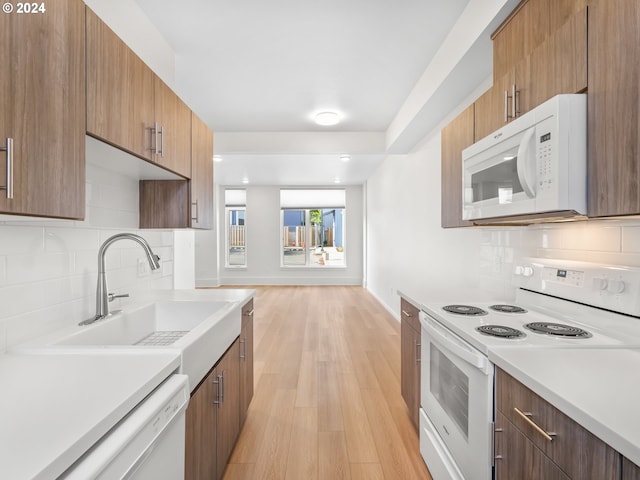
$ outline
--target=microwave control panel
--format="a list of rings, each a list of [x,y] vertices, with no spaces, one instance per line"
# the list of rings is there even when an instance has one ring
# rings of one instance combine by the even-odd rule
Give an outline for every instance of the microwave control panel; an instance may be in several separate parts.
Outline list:
[[[540,191],[551,189],[553,186],[554,171],[553,173],[553,161],[552,157],[554,148],[553,147],[554,139],[550,130],[546,129],[542,130],[538,128],[536,134],[536,144],[537,183],[537,187]],[[545,122],[538,126],[544,126]]]

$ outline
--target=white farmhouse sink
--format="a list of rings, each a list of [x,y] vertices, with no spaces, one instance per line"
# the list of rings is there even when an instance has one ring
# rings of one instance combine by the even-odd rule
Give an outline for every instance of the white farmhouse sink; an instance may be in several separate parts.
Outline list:
[[[166,332],[181,332],[185,335],[217,312],[229,310],[230,302],[184,301],[159,301],[129,312],[122,312],[116,313],[105,319],[97,321],[51,343],[53,345],[136,345],[155,333]],[[160,346],[170,346],[170,342]]]
[[[66,328],[17,347],[16,351],[32,353],[58,353],[63,354],[109,350],[116,356],[119,350],[136,351],[143,355],[151,349],[164,349],[179,350],[181,354],[180,372],[189,375],[190,389],[194,389],[239,335],[241,330],[241,308],[253,295],[253,291],[246,290],[228,291],[216,295],[199,292],[190,294],[177,292],[171,299],[160,299],[126,309],[86,326],[75,326]],[[154,340],[165,335],[174,336],[171,341],[157,345],[149,343],[149,339]]]

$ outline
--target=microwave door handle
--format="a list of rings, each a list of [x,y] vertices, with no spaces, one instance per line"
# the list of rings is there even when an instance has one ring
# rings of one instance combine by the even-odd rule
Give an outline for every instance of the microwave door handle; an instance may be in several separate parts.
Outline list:
[[[517,154],[517,170],[518,178],[525,194],[530,198],[535,198],[536,194],[536,187],[535,183],[536,177],[536,157],[535,126],[526,131],[520,143]]]
[[[440,327],[425,318],[422,322],[422,327],[426,330],[428,340],[436,344],[462,360],[487,374],[489,373],[488,359],[480,351],[473,351],[460,340],[453,336],[455,334],[446,332]]]

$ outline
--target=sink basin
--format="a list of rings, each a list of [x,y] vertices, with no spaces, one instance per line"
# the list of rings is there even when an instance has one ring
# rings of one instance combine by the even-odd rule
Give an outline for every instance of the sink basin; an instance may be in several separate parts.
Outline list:
[[[154,334],[162,332],[176,332],[171,338],[176,338],[176,342],[199,325],[205,320],[229,306],[230,302],[184,301],[163,301],[150,304],[133,311],[116,313],[106,319],[98,321],[58,340],[51,342],[52,345],[137,345]],[[165,343],[160,346],[168,346],[175,342]]]
[[[17,347],[16,351],[27,353],[66,354],[110,351],[116,356],[119,351],[138,352],[143,356],[151,349],[168,349],[180,351],[181,363],[179,373],[188,374],[190,387],[194,389],[240,334],[241,328],[241,307],[254,293],[249,290],[228,291],[213,294],[205,292],[173,293],[171,299],[159,299],[118,312],[87,326],[74,325]],[[171,337],[168,342],[164,342],[165,337]],[[162,342],[155,343],[161,337]]]

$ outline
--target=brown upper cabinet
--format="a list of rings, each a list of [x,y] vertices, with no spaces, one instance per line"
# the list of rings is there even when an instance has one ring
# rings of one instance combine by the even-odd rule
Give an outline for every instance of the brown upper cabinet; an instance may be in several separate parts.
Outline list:
[[[442,179],[441,184],[442,188],[441,195],[442,202],[441,209],[441,223],[443,228],[453,227],[472,226],[471,222],[462,220],[463,197],[462,192],[462,150],[474,143],[474,108],[473,104],[441,130],[441,171]]]
[[[0,213],[76,219],[84,219],[85,199],[85,149],[84,126],[85,96],[85,40],[84,3],[79,0],[51,0],[46,3],[46,14],[0,14],[0,64],[4,66],[0,79]]]
[[[494,38],[494,85],[476,101],[476,118],[475,129],[476,141],[490,134],[510,121],[558,94],[584,92],[587,87],[587,8],[582,8],[574,12],[576,2],[561,1],[551,7],[548,0],[527,0],[515,13],[506,24],[499,29]],[[549,23],[554,28],[549,32]]]
[[[588,215],[593,217],[619,215],[640,214],[640,9],[640,3],[636,0],[595,0],[589,4],[589,52],[588,139]]]
[[[208,229],[213,229],[213,180],[214,176],[213,157],[213,133],[203,121],[196,115],[192,113],[192,174],[190,184],[191,228]]]
[[[144,159],[153,162],[188,179],[191,173],[191,125],[190,110],[167,85],[162,82],[144,62],[93,12],[88,7],[86,11],[87,54],[86,89],[87,93],[86,130],[88,134]]]

